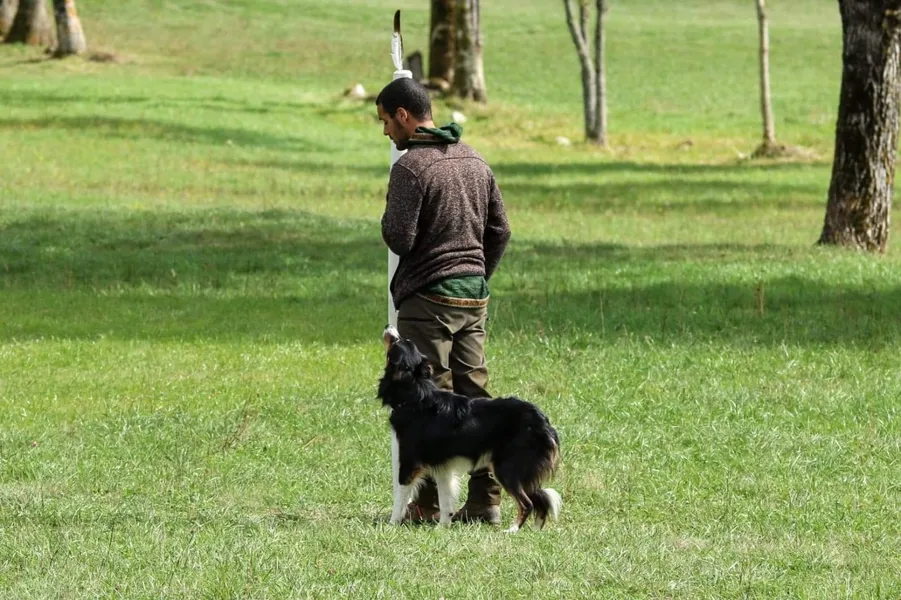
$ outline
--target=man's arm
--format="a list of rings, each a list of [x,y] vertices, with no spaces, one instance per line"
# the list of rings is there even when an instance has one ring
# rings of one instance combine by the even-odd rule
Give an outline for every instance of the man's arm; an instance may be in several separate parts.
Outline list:
[[[487,222],[483,240],[485,258],[486,280],[490,278],[501,260],[511,235],[501,193],[492,175],[491,182],[492,187],[489,198]]]
[[[385,212],[381,221],[383,239],[391,251],[400,256],[409,252],[413,247],[417,233],[419,216],[423,198],[422,188],[416,176],[407,168],[396,164],[391,170]]]

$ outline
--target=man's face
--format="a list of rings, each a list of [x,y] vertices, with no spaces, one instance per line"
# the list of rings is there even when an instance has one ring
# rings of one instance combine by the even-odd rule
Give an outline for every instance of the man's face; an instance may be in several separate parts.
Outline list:
[[[410,120],[409,113],[403,108],[399,108],[393,116],[384,110],[383,105],[377,105],[378,118],[383,124],[383,134],[391,139],[398,150],[402,151],[407,149],[411,133],[406,125]]]

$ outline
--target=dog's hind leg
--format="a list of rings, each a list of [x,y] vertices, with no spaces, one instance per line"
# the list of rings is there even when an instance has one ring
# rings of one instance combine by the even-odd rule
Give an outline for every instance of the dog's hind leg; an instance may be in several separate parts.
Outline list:
[[[544,526],[548,516],[554,520],[558,519],[559,512],[562,505],[562,500],[559,494],[554,489],[547,488],[545,489],[539,489],[529,493],[529,496],[533,503],[535,514],[535,525],[539,530]]]
[[[541,490],[528,494],[533,504],[535,520],[534,519],[535,527],[539,530],[543,528],[547,518],[549,511],[548,503]]]
[[[448,470],[441,470],[432,473],[437,485],[438,499],[440,515],[440,525],[447,526],[451,525],[452,516],[455,512],[457,480],[456,474],[452,471]]]
[[[507,489],[517,504],[517,516],[510,528],[505,531],[508,533],[516,533],[522,527],[533,511],[533,503],[521,487],[514,490]]]

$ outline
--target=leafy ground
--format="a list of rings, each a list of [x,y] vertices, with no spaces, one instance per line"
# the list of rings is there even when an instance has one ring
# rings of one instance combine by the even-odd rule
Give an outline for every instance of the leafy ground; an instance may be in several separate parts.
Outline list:
[[[788,163],[739,160],[758,144],[755,9],[744,1],[613,3],[609,19],[611,150],[600,151],[581,144],[578,66],[559,6],[531,0],[498,0],[484,6],[490,106],[436,105],[439,122],[457,107],[468,114],[465,137],[489,159],[505,194],[515,238],[492,286],[489,356],[494,393],[517,393],[539,402],[561,431],[565,460],[556,485],[565,501],[561,523],[510,537],[484,527],[390,529],[383,521],[391,503],[386,418],[373,395],[383,356],[378,337],[385,320],[385,254],[378,227],[387,176],[388,148],[371,105],[342,99],[342,90],[359,81],[372,93],[390,78],[388,35],[394,8],[403,8],[408,50],[425,45],[427,2],[97,0],[79,5],[90,43],[116,61],[47,61],[38,50],[0,47],[0,594],[9,598],[181,597],[311,597],[896,598],[901,595],[899,509],[901,272],[896,244],[882,257],[815,247],[825,210],[841,53],[838,7],[823,0],[772,3],[772,53],[777,133],[782,141],[814,150],[816,158]],[[577,141],[571,149],[556,146],[558,134]]]

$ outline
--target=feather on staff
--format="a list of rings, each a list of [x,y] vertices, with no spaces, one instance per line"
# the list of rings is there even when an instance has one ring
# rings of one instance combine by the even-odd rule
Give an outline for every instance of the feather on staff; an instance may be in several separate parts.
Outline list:
[[[400,10],[397,10],[394,16],[394,31],[392,41],[392,59],[396,70],[403,70],[403,41],[401,33],[400,16]]]

